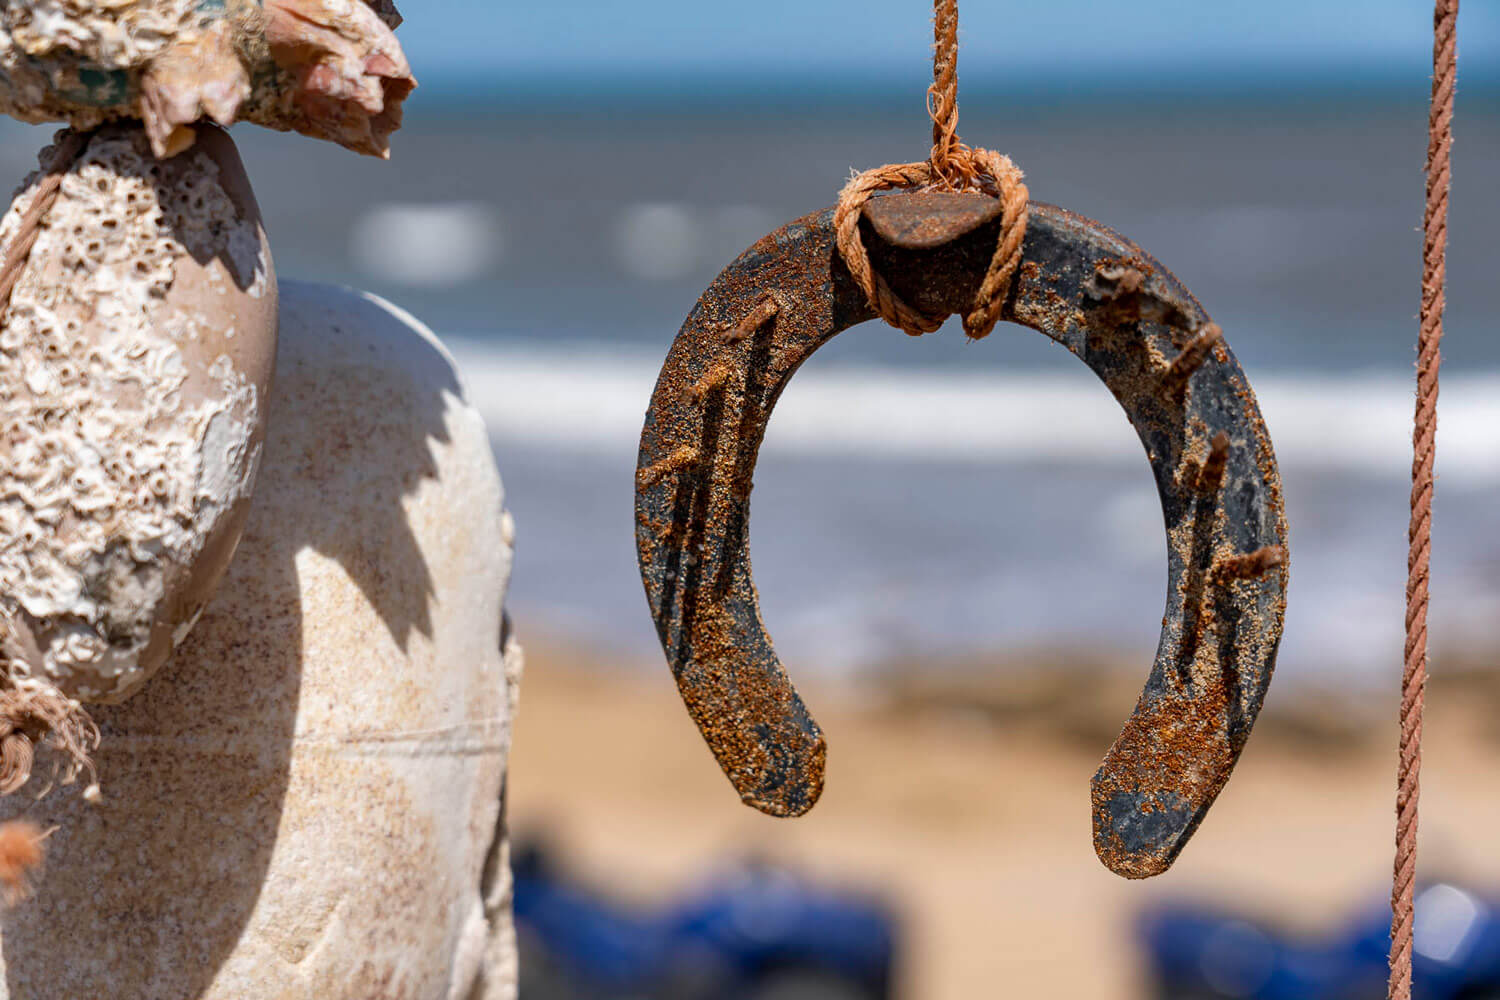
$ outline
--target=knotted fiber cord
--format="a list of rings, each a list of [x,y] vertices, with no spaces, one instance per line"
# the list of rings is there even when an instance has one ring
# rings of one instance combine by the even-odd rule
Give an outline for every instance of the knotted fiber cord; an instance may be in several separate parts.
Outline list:
[[[1408,567],[1405,660],[1402,682],[1395,861],[1393,870],[1389,1000],[1410,1000],[1412,989],[1412,960],[1421,740],[1428,661],[1428,614],[1431,512],[1446,274],[1445,264],[1456,63],[1456,34],[1459,0],[1436,0],[1434,15],[1433,78],[1429,119],[1429,143],[1427,156],[1422,295],[1419,332]]]
[[[884,165],[854,176],[841,192],[835,214],[837,242],[845,263],[878,314],[888,323],[913,336],[937,330],[946,316],[924,314],[899,298],[873,267],[858,229],[863,206],[879,191],[902,188],[948,191],[977,190],[1002,200],[1001,230],[996,252],[963,322],[966,334],[975,340],[989,335],[998,320],[1019,263],[1026,229],[1029,195],[1020,170],[1005,156],[986,149],[967,147],[957,135],[957,0],[934,0],[934,80],[928,91],[928,111],[933,123],[933,143],[928,162]]]

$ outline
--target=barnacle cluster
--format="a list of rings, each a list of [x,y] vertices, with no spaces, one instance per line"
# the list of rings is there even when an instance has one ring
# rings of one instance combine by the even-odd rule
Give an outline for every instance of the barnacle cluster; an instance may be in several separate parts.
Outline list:
[[[0,672],[13,690],[70,702],[120,699],[140,687],[154,665],[146,650],[163,644],[164,608],[221,518],[246,493],[257,456],[246,453],[261,404],[256,388],[223,356],[207,366],[212,392],[195,388],[185,349],[216,324],[218,336],[233,336],[234,316],[199,313],[171,301],[180,263],[226,246],[231,267],[244,273],[251,296],[268,283],[252,220],[242,219],[207,155],[174,162],[170,184],[139,129],[97,135],[68,174],[0,328]],[[0,255],[17,236],[33,176],[0,226]]]

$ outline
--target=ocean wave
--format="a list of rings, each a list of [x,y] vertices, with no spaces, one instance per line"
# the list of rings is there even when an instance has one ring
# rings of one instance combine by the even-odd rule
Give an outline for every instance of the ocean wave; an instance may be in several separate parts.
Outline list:
[[[1086,372],[979,373],[864,367],[812,368],[795,378],[775,410],[763,448],[766,453],[907,461],[1116,463],[1139,461],[1139,445],[1121,411],[1103,387]],[[634,451],[661,359],[604,347],[563,349],[489,344],[456,337],[449,341],[471,394],[497,439],[584,453]],[[1357,373],[1344,376],[1256,375],[1251,378],[1282,465],[1339,475],[1402,477],[1409,475],[1413,381],[1387,373]],[[1445,485],[1476,486],[1500,482],[1500,373],[1462,374],[1444,380],[1438,464]]]
[[[349,236],[349,256],[363,275],[407,287],[448,289],[480,280],[488,275],[503,253],[505,240],[501,221],[490,205],[476,202],[385,203],[367,208],[355,222]]]

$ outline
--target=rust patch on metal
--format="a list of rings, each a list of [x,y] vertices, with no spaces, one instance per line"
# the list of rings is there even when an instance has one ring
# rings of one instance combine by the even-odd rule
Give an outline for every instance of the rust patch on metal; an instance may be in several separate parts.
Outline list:
[[[638,469],[637,480],[638,486],[650,486],[667,476],[684,469],[695,468],[702,458],[697,448],[690,446],[683,446],[649,467]]]
[[[1230,445],[1230,439],[1228,433],[1220,430],[1212,439],[1208,456],[1200,467],[1196,483],[1196,488],[1200,494],[1211,495],[1217,494],[1222,486]]]
[[[1086,287],[1086,292],[1105,322],[1117,325],[1145,321],[1179,329],[1191,329],[1193,308],[1163,282],[1154,280],[1152,263],[1141,256],[1127,256],[1116,259],[1101,260],[1095,266],[1093,278]]]
[[[690,388],[689,392],[694,402],[701,402],[707,394],[723,386],[733,373],[731,366],[724,362],[716,362],[709,369],[703,377]]]
[[[744,317],[736,322],[724,335],[725,342],[731,344],[738,343],[748,338],[760,327],[774,317],[779,312],[779,304],[774,297],[768,295],[750,312]]]
[[[1261,577],[1271,570],[1286,564],[1286,552],[1282,546],[1267,546],[1250,553],[1224,558],[1215,564],[1214,570],[1220,581],[1247,580]]]
[[[1230,773],[1259,710],[1272,672],[1284,616],[1286,528],[1273,450],[1245,376],[1206,313],[1168,270],[1122,236],[1055,207],[1033,203],[1021,267],[1002,318],[1040,330],[1090,365],[1127,412],[1154,469],[1168,534],[1168,598],[1158,652],[1140,702],[1092,782],[1096,848],[1104,863],[1124,876],[1141,877],[1164,870],[1189,838]],[[773,815],[796,816],[811,807],[821,793],[827,745],[779,661],[764,626],[749,566],[749,500],[758,450],[776,400],[796,369],[829,338],[874,316],[837,254],[829,211],[799,219],[756,243],[712,283],[684,324],[663,367],[643,430],[638,472],[637,545],[648,600],[683,700],[741,799]],[[862,223],[873,262],[899,296],[923,312],[954,313],[971,300],[999,237],[996,202],[971,195],[905,192],[873,200]]]
[[[1187,344],[1179,355],[1172,361],[1163,377],[1164,391],[1174,394],[1179,394],[1184,391],[1188,381],[1203,364],[1215,347],[1222,339],[1224,331],[1216,324],[1210,323],[1194,336]]]

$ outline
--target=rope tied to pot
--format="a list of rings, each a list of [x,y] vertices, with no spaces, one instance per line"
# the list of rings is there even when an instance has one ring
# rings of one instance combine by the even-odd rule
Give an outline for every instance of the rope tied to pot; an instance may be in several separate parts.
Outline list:
[[[68,783],[82,771],[89,775],[88,795],[97,795],[97,784],[91,757],[99,742],[98,729],[83,707],[58,692],[26,687],[8,666],[17,659],[15,646],[23,641],[12,622],[0,619],[0,654],[8,665],[0,679],[0,796],[12,795],[28,782],[33,772],[35,743],[44,742],[64,755],[63,781]],[[46,226],[47,217],[61,193],[62,182],[85,149],[89,133],[68,129],[59,134],[36,190],[0,263],[0,325],[9,312],[12,294],[29,261],[31,252]]]

